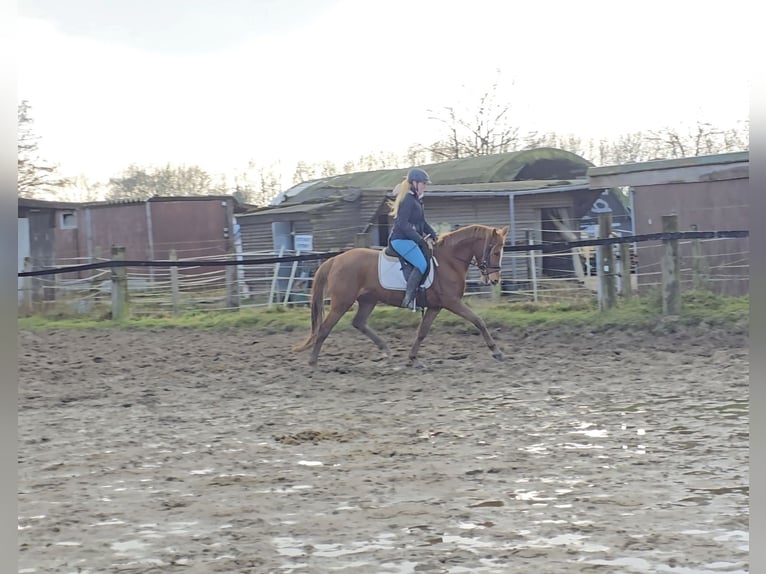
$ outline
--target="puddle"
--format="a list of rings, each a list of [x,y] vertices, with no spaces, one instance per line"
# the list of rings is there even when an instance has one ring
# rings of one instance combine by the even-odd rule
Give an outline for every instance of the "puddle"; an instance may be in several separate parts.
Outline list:
[[[550,501],[557,499],[554,497],[545,497],[541,496],[541,492],[537,491],[528,491],[518,490],[513,493],[515,499],[519,500],[530,501]]]
[[[261,490],[255,491],[256,493],[261,494],[270,494],[274,493],[279,494],[288,494],[293,493],[304,490],[312,489],[314,487],[310,485],[296,485],[283,488],[272,488]]]
[[[612,560],[601,559],[589,560],[585,563],[596,565],[613,566],[619,566],[642,572],[652,572],[653,570],[650,563],[642,558],[628,557],[620,558]]]
[[[148,544],[142,541],[138,540],[131,540],[123,542],[115,542],[111,544],[111,548],[115,551],[122,554],[129,553],[133,553],[137,551],[141,551],[148,547]]]
[[[293,557],[305,555],[303,548],[306,544],[301,541],[290,537],[277,537],[272,538],[272,542],[276,548],[278,553],[284,556]]]
[[[479,539],[453,535],[444,535],[442,538],[444,544],[455,544],[465,549],[492,548],[497,547],[497,544],[491,542],[483,541]]]
[[[111,520],[95,523],[91,526],[107,526],[114,525],[127,524],[123,521],[118,519],[113,519]]]
[[[698,568],[694,567],[690,568],[678,566],[671,566],[662,564],[657,566],[655,572],[666,572],[676,574],[749,574],[750,571],[745,569],[742,563],[743,569],[734,570],[717,568],[711,569],[709,564],[702,568]]]
[[[570,434],[581,434],[590,438],[608,438],[608,431],[603,429],[593,429],[591,430],[586,430],[570,431],[569,435]]]

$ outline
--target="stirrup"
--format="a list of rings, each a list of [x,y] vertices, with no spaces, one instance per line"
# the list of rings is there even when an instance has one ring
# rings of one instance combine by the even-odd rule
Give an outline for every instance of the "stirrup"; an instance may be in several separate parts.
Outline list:
[[[418,296],[420,289],[416,289],[410,301],[407,305],[404,305],[404,297],[401,301],[399,307],[402,308],[409,309],[415,313],[418,309]]]

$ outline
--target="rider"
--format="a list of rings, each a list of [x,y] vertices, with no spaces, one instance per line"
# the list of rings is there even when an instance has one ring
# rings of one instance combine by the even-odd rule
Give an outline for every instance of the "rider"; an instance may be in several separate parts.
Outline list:
[[[428,253],[428,246],[424,238],[430,237],[433,241],[437,241],[437,233],[425,220],[423,201],[426,185],[430,180],[428,174],[422,168],[411,168],[407,174],[406,178],[400,185],[391,213],[394,218],[394,224],[389,237],[389,243],[398,254],[412,264],[414,268],[407,282],[405,294],[400,307],[410,307],[416,290],[427,268],[427,263],[424,253]]]

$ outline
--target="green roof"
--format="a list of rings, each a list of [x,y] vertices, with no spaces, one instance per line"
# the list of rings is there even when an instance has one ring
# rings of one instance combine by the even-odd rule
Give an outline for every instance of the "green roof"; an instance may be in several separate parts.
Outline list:
[[[556,148],[538,148],[505,153],[459,159],[417,166],[426,169],[434,185],[442,185],[496,183],[531,180],[567,180],[585,177],[587,170],[594,165],[576,154]],[[301,203],[321,198],[323,190],[345,188],[368,189],[393,189],[406,175],[409,168],[395,168],[339,175],[301,183],[288,190],[278,198],[275,202]]]

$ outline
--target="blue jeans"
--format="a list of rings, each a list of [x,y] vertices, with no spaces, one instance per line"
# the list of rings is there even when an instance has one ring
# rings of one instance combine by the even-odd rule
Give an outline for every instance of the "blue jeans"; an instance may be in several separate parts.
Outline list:
[[[403,258],[417,268],[421,273],[425,273],[427,267],[427,263],[422,251],[415,242],[409,239],[395,239],[391,241],[391,245],[396,252],[400,254]]]

